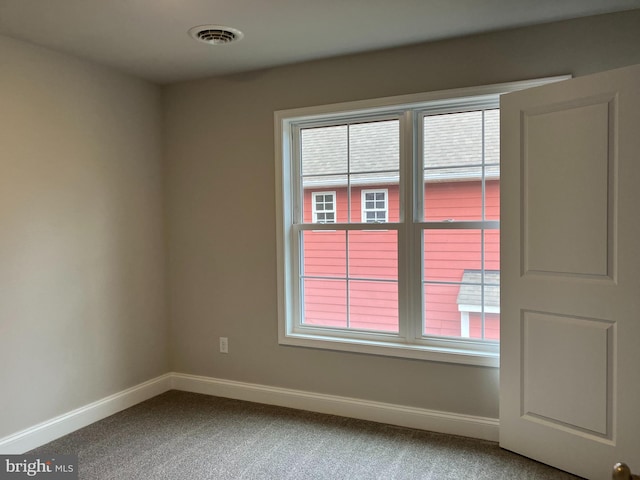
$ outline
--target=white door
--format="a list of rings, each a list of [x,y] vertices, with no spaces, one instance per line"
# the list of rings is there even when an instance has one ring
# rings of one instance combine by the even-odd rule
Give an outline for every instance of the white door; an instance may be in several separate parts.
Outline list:
[[[500,446],[589,479],[610,479],[613,464],[624,460],[634,473],[640,473],[640,64],[504,95],[501,102],[502,165],[501,170],[501,307]]]

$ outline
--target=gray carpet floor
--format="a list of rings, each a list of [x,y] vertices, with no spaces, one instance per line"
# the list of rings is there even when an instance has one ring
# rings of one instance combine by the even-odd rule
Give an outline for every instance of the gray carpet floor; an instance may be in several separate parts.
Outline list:
[[[397,427],[365,421],[178,391],[170,391],[63,437],[28,453],[33,454],[78,454],[80,480],[108,480],[289,479],[349,480],[370,479],[444,480],[519,479],[568,480],[576,477],[501,449],[496,443]]]

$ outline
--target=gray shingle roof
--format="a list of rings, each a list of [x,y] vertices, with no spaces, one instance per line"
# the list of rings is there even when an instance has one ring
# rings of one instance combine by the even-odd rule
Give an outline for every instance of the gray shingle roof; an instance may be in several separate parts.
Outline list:
[[[397,183],[399,166],[399,122],[394,120],[303,129],[301,134],[302,168],[304,186],[329,186],[346,185],[348,172],[352,184]],[[486,110],[483,123],[481,111],[428,116],[424,123],[424,156],[425,178],[427,182],[477,179],[481,177],[482,169],[483,135],[484,130],[485,177],[496,178],[499,174],[499,110]]]
[[[460,287],[457,299],[457,305],[481,305],[481,270],[464,270],[462,280],[463,284]],[[486,270],[485,275],[484,306],[500,306],[500,272],[493,270]]]

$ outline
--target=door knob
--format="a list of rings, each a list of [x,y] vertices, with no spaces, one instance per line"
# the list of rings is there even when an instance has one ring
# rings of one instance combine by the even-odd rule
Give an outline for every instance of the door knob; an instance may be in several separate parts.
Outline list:
[[[629,467],[624,463],[618,463],[614,466],[612,476],[612,480],[640,480],[640,476],[632,474]]]

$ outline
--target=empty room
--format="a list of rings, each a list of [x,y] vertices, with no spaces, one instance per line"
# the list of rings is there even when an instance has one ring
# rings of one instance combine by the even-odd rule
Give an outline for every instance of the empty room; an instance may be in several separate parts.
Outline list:
[[[640,171],[640,0],[338,1],[0,0],[0,478],[161,479],[633,479],[640,473],[640,303],[639,191]]]

